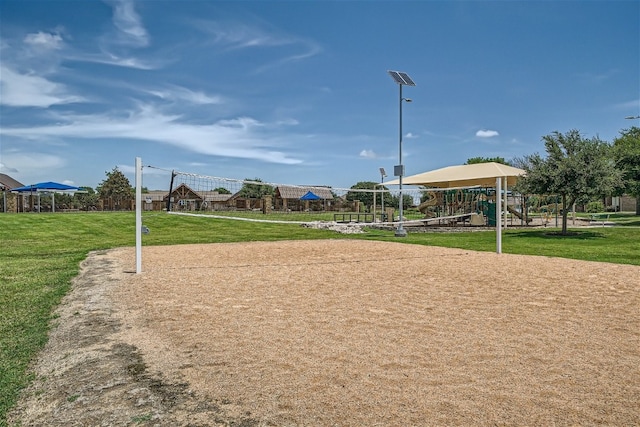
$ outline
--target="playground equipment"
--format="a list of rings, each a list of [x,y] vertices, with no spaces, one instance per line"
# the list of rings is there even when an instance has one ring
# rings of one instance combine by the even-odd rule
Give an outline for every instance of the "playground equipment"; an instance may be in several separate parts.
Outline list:
[[[428,199],[421,203],[417,208],[421,213],[425,215],[425,218],[432,218],[438,215],[433,209],[438,205],[438,197],[434,191],[427,192]]]
[[[518,218],[518,219],[523,220],[528,224],[532,221],[532,218],[528,217],[528,216],[525,211],[525,213],[524,214],[511,206],[508,206],[508,212],[509,212]]]
[[[453,189],[451,190],[424,190],[423,195],[426,199],[416,208],[425,216],[420,222],[425,225],[437,224],[441,225],[445,224],[450,225],[462,222],[472,225],[485,225],[485,214],[488,209],[487,205],[489,198],[485,189]]]

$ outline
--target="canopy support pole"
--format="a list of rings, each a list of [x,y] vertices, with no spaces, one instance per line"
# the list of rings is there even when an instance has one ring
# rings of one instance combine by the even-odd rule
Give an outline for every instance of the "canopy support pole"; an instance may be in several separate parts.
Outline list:
[[[508,218],[508,183],[506,175],[504,178],[504,182],[503,186],[504,190],[503,203],[504,201],[503,208],[503,214],[504,226],[505,230],[507,228]]]

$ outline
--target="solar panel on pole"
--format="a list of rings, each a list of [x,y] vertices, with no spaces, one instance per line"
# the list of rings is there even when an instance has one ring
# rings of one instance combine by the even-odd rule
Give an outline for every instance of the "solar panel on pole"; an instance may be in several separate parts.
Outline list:
[[[405,237],[407,234],[403,227],[403,207],[402,184],[402,179],[404,175],[404,166],[402,163],[402,105],[403,101],[410,102],[412,101],[410,99],[402,97],[402,86],[416,86],[415,83],[407,73],[390,70],[387,70],[388,73],[399,86],[399,165],[394,166],[394,175],[399,177],[399,216],[398,227],[395,236],[398,237]]]
[[[416,86],[416,84],[415,83],[407,73],[389,70],[388,73],[394,80],[397,83],[401,85],[412,86]]]
[[[399,74],[403,79],[405,81],[405,85],[414,86],[416,85],[414,81],[405,73],[404,72],[400,72]]]

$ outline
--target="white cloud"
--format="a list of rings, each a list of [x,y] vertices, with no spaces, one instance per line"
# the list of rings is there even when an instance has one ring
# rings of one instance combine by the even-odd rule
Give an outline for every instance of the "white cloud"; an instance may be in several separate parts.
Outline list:
[[[25,37],[24,42],[29,45],[41,49],[52,50],[61,49],[63,46],[63,39],[59,34],[55,33],[47,33],[40,31],[42,32],[28,34]]]
[[[418,135],[416,135],[410,132],[408,132],[405,136],[405,138],[409,139],[413,139],[418,138]]]
[[[483,138],[489,138],[497,136],[499,136],[499,132],[498,132],[494,130],[489,130],[483,129],[485,130],[478,130],[475,135],[478,137]]]
[[[133,2],[129,0],[120,0],[114,2],[113,19],[113,23],[120,32],[119,39],[120,43],[131,45],[137,47],[146,47],[149,43],[149,39],[147,31],[143,25],[139,16],[135,11]]]
[[[267,30],[246,24],[228,23],[213,21],[201,21],[193,24],[212,37],[212,42],[226,49],[267,48],[287,48],[282,50],[283,56],[267,64],[258,67],[255,71],[260,72],[292,62],[299,61],[316,55],[322,51],[321,46],[315,42],[297,37],[284,34],[278,34],[277,31]],[[291,53],[291,49],[296,49],[298,52]]]
[[[12,177],[20,181],[22,176],[41,177],[44,179],[44,173],[47,173],[54,169],[62,168],[66,166],[66,162],[64,158],[50,154],[34,152],[14,152],[3,153],[3,162],[5,162],[0,169],[5,173],[16,173]],[[12,164],[11,168],[6,167],[6,164]],[[31,184],[34,182],[24,183],[26,185]]]
[[[194,24],[204,32],[213,36],[212,42],[218,44],[230,49],[239,49],[251,47],[280,46],[292,43],[290,39],[276,36],[257,27],[244,24],[230,23],[226,23],[215,21],[201,21]]]
[[[370,159],[374,159],[378,157],[378,155],[372,150],[368,150],[364,149],[360,152],[359,156],[365,158]]]
[[[104,139],[130,139],[152,141],[173,145],[181,149],[200,154],[260,160],[265,162],[283,164],[299,164],[303,161],[274,148],[286,145],[285,139],[273,136],[271,127],[249,117],[240,117],[229,120],[222,120],[209,125],[200,125],[189,123],[181,123],[178,115],[165,115],[159,112],[152,105],[141,105],[137,111],[129,112],[127,116],[106,115],[86,115],[50,116],[62,124],[39,126],[1,128],[0,134],[35,140],[48,140],[52,138],[72,138],[95,139],[97,134]],[[265,128],[269,128],[269,135],[260,130]]]
[[[153,90],[148,92],[162,99],[172,101],[183,100],[198,105],[217,104],[221,104],[223,100],[221,96],[210,96],[201,91],[193,91],[184,87],[174,86],[164,90]]]
[[[158,60],[154,61],[150,61],[128,56],[126,57],[121,56],[108,52],[104,52],[100,54],[84,54],[68,55],[66,59],[85,62],[89,62],[109,65],[144,70],[152,70],[160,68],[164,62]]]
[[[84,101],[82,97],[70,93],[65,85],[53,82],[37,75],[20,74],[7,67],[3,66],[0,69],[0,84],[2,95],[0,102],[5,105],[15,106],[50,107],[51,105],[75,103]]]
[[[10,167],[5,164],[0,162],[0,172],[5,173],[13,173],[18,172],[18,169],[14,168],[15,167]]]
[[[639,111],[640,105],[640,99],[635,99],[633,100],[632,100],[616,104],[613,107],[618,110],[629,110],[633,112],[635,112]]]

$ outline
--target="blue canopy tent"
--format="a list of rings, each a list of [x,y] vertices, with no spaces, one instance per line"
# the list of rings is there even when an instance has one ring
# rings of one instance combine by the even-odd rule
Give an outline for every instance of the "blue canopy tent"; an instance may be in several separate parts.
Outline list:
[[[311,191],[309,191],[299,198],[301,199],[300,200],[309,201],[318,200],[322,198]]]
[[[40,211],[40,194],[51,194],[52,198],[52,212],[55,212],[55,193],[64,194],[73,194],[81,190],[79,187],[53,182],[43,182],[35,184],[28,185],[11,189],[11,193],[37,195],[38,199],[38,211]]]

